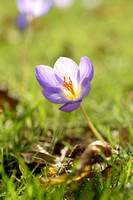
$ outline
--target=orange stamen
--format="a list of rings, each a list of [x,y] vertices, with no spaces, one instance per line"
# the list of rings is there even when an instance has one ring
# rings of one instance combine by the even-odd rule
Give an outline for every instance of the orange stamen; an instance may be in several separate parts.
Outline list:
[[[63,86],[67,91],[71,92],[71,93],[75,98],[76,95],[74,91],[74,90],[71,78],[69,76],[69,82],[66,81],[66,77],[64,76]]]

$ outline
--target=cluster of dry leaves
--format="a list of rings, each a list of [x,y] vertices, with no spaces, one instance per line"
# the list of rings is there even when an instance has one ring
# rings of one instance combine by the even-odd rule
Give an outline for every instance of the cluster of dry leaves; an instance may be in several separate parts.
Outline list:
[[[56,144],[52,154],[51,154],[44,148],[41,145],[37,144],[34,148],[30,149],[26,152],[20,154],[23,156],[24,160],[27,164],[33,163],[37,165],[38,164],[42,164],[40,165],[44,167],[47,166],[46,169],[46,176],[41,175],[39,179],[40,183],[43,185],[50,185],[57,184],[65,182],[69,184],[70,183],[74,181],[77,181],[82,180],[87,177],[88,178],[90,178],[93,170],[93,165],[94,167],[97,162],[100,166],[100,170],[104,178],[106,173],[107,177],[112,171],[112,166],[107,166],[106,161],[107,160],[111,159],[112,155],[112,152],[114,155],[114,153],[118,154],[119,153],[118,149],[117,151],[113,149],[109,143],[100,141],[99,140],[91,143],[87,145],[81,144],[75,144],[72,150],[69,149],[68,146],[63,146],[59,144],[62,140],[62,137]],[[53,155],[56,150],[58,144],[58,151],[59,153],[60,151],[60,155]],[[59,146],[63,147],[59,149]],[[74,139],[77,139],[77,135],[76,138]],[[75,165],[76,162],[76,167]],[[72,169],[75,168],[74,170]]]

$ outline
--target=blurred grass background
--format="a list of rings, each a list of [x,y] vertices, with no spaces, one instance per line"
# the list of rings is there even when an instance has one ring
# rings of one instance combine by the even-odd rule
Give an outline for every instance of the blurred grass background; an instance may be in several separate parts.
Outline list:
[[[31,44],[27,46],[28,29],[23,32],[23,33],[19,31],[15,24],[16,17],[18,13],[17,7],[15,1],[10,1],[6,0],[0,7],[0,22],[1,26],[0,31],[0,70],[1,68],[0,79],[1,87],[5,87],[2,85],[8,85],[9,91],[11,95],[19,96],[20,101],[28,101],[31,107],[39,103],[38,108],[39,112],[37,117],[40,122],[44,124],[45,120],[58,126],[63,123],[71,124],[85,121],[79,110],[67,114],[59,111],[58,109],[59,105],[52,104],[45,99],[41,93],[42,88],[39,85],[35,76],[35,66],[37,65],[44,64],[53,67],[56,60],[61,56],[71,57],[78,65],[82,56],[88,56],[92,62],[94,67],[94,77],[92,83],[92,88],[90,93],[83,101],[83,105],[94,123],[105,132],[108,125],[118,129],[122,126],[130,126],[133,122],[132,118],[133,110],[133,90],[132,71],[133,59],[132,55],[133,51],[132,45],[133,39],[133,29],[132,22],[133,4],[132,0],[126,2],[123,0],[108,0],[110,1],[101,0],[99,6],[94,9],[85,9],[81,0],[76,1],[72,7],[65,9],[60,9],[53,7],[47,15],[37,19],[37,20],[33,28],[33,34],[31,40]],[[25,67],[24,60],[25,52],[28,52],[28,65]],[[27,70],[23,69],[27,66]]]

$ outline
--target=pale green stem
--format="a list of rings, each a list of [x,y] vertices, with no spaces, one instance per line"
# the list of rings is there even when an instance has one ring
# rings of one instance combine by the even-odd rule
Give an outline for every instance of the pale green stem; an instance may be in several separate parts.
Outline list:
[[[104,139],[102,137],[95,128],[92,123],[90,119],[86,113],[82,105],[80,105],[80,108],[89,126],[93,133],[96,137],[97,138],[102,141],[104,141]]]
[[[29,60],[30,52],[31,44],[33,37],[34,28],[33,25],[35,24],[30,24],[27,31],[27,35],[25,47],[24,58],[23,73],[22,72],[23,76],[23,87],[26,91],[28,84],[29,80],[30,68],[30,64]]]

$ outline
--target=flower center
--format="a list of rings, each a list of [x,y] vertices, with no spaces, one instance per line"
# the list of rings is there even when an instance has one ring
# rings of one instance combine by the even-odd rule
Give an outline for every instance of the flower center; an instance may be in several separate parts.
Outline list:
[[[80,93],[75,92],[71,78],[69,76],[69,81],[65,80],[67,79],[64,75],[63,87],[66,91],[66,96],[70,99],[76,99],[79,94]]]

